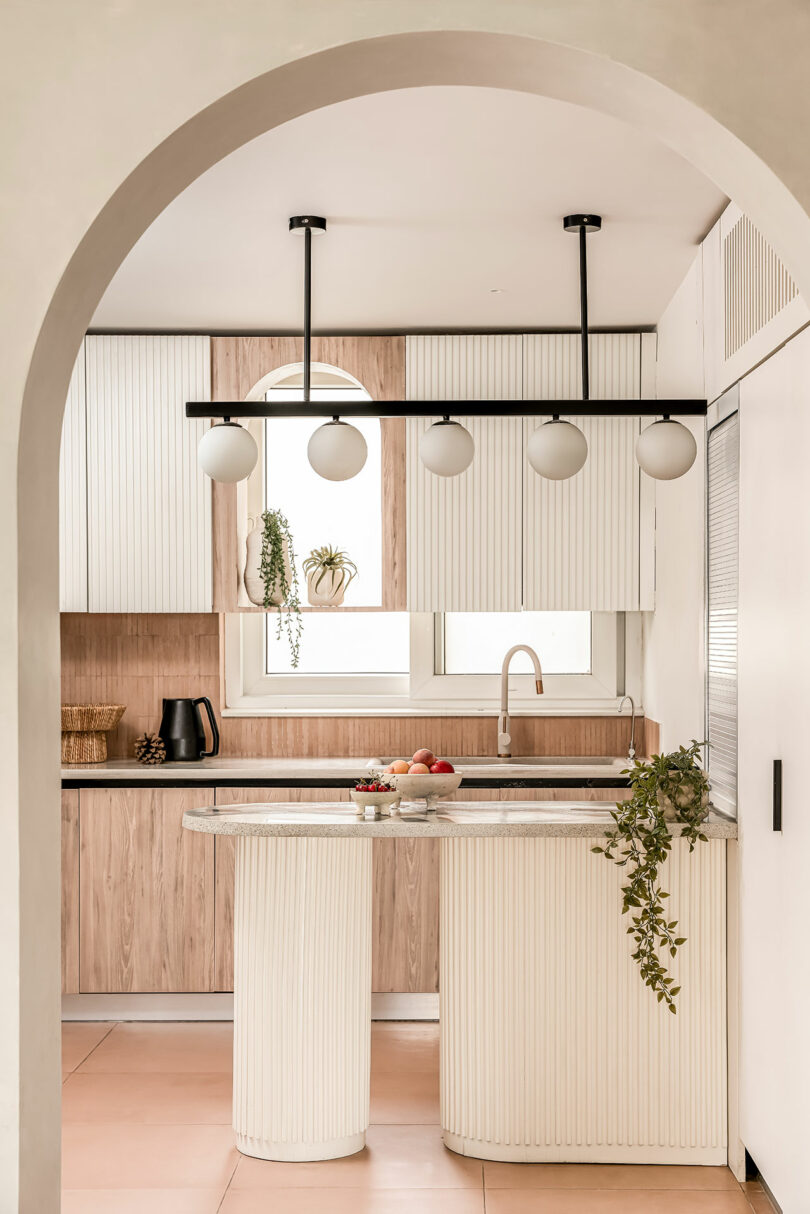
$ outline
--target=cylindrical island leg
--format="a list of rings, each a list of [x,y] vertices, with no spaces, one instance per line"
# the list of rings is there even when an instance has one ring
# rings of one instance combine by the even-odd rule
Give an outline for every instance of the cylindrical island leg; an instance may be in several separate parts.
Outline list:
[[[441,1122],[445,1144],[458,1153],[485,1159],[521,1162],[548,1162],[724,1164],[727,1153],[725,998],[726,935],[725,841],[713,840],[689,854],[685,840],[677,839],[661,875],[673,914],[688,940],[676,959],[665,958],[680,992],[677,1016],[658,1003],[639,976],[621,907],[620,888],[625,872],[590,851],[597,839],[576,837],[444,838],[441,842]]]
[[[254,1157],[283,1161],[310,1161],[345,1156],[363,1149],[369,1116],[371,976],[372,843],[370,839],[241,836],[237,838],[234,925],[234,1121],[238,1150]]]

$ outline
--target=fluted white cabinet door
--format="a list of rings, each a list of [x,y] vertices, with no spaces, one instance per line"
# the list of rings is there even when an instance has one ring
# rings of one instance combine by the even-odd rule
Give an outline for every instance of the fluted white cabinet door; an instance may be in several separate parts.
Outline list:
[[[204,612],[212,608],[211,489],[197,462],[197,444],[209,422],[187,420],[183,414],[186,400],[210,400],[210,342],[206,336],[91,336],[86,339],[89,611],[101,612]]]
[[[458,477],[442,478],[424,468],[418,456],[419,439],[432,420],[409,419],[407,429],[408,610],[423,612],[454,611],[519,611],[521,600],[521,508],[522,438],[520,418],[472,418],[450,413],[471,431],[477,452],[470,468]],[[409,400],[521,399],[522,341],[520,335],[449,335],[408,337],[406,343],[406,395]]]
[[[555,482],[536,475],[526,462],[523,495],[523,608],[529,610],[635,611],[652,607],[652,585],[642,573],[650,564],[647,553],[642,560],[642,542],[648,547],[655,542],[652,527],[641,522],[641,474],[634,455],[640,424],[638,418],[593,417],[571,419],[586,434],[589,455],[583,469],[571,479]],[[581,399],[580,338],[575,334],[537,334],[524,337],[524,399]],[[642,338],[632,334],[592,334],[590,340],[591,399],[632,399],[641,396]],[[542,419],[524,419],[523,448],[534,429],[543,424]],[[653,501],[645,497],[645,511],[652,512]]]
[[[85,386],[85,347],[82,343],[71,379],[64,412],[60,458],[60,497],[59,520],[60,555],[60,610],[68,612],[87,612],[88,599],[87,510],[86,409]]]

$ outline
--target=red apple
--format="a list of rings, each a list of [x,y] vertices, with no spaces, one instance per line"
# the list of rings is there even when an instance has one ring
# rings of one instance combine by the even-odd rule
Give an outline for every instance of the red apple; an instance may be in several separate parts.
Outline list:
[[[454,767],[448,761],[442,760],[437,760],[431,764],[429,770],[431,774],[450,774],[454,773]]]
[[[429,768],[427,764],[421,762],[411,763],[408,774],[410,775],[425,774],[429,774]]]
[[[424,764],[427,768],[436,761],[436,757],[433,752],[427,749],[419,749],[414,754],[411,761],[412,764]]]

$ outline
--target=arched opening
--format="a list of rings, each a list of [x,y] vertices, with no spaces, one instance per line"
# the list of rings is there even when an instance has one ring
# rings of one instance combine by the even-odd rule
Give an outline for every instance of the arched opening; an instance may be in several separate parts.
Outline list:
[[[56,766],[38,760],[43,749],[56,754],[58,668],[56,575],[59,421],[77,348],[99,298],[129,249],[161,210],[206,168],[249,139],[304,112],[353,96],[429,84],[471,84],[545,94],[610,113],[653,133],[716,181],[769,237],[801,289],[810,296],[810,217],[768,166],[715,119],[653,79],[608,58],[523,36],[435,30],[352,42],[292,62],[247,82],[199,112],[140,162],[102,209],[67,265],[37,337],[24,392],[16,467],[18,477],[17,560],[17,647],[7,656],[6,674],[18,702],[20,886],[8,885],[9,924],[19,937],[20,992],[12,997],[9,1040],[21,1045],[19,1089],[27,1092],[21,1116],[35,1130],[25,1148],[15,1147],[29,1208],[46,1209],[52,1200],[53,1168],[42,1168],[40,1159],[55,1157],[58,1127],[55,1027],[58,939],[54,877],[58,847],[55,835]],[[15,465],[12,452],[5,469],[10,476]]]

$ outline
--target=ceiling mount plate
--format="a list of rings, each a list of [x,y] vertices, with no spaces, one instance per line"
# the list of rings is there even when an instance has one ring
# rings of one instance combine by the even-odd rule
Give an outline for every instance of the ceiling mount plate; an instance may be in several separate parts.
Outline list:
[[[567,215],[563,220],[564,231],[577,232],[582,228],[587,232],[600,231],[602,222],[601,216],[592,213]]]
[[[289,230],[298,234],[302,234],[308,230],[317,233],[326,231],[327,222],[324,217],[308,215],[303,216],[294,216],[289,218]]]

